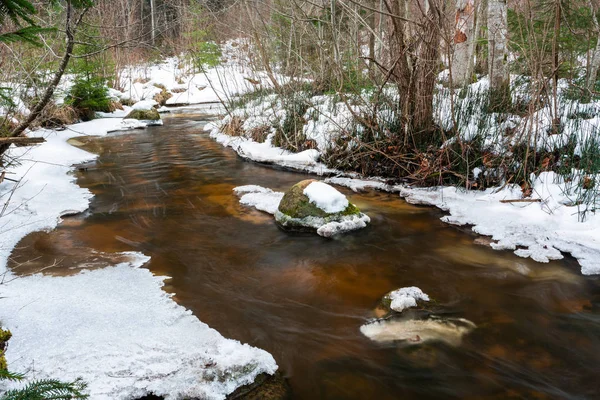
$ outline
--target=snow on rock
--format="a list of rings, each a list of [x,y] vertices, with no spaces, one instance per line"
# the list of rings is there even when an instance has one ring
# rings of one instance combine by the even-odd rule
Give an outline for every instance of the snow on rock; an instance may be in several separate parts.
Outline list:
[[[325,212],[332,214],[333,213],[338,213],[343,211],[348,207],[349,203],[345,195],[344,195],[331,186],[323,182],[315,181],[310,184],[304,189],[303,193],[308,197],[309,201]]]
[[[422,292],[420,288],[412,286],[414,287],[405,287],[391,292],[385,297],[390,300],[390,308],[395,311],[401,312],[405,309],[417,306],[417,301],[428,301],[430,300],[428,295]]]
[[[151,110],[157,106],[158,106],[158,102],[154,100],[143,100],[135,103],[132,107],[133,110],[147,111]]]
[[[204,399],[223,399],[238,387],[251,383],[259,373],[274,373],[277,367],[271,355],[264,351],[223,337],[216,331],[200,321],[189,311],[178,305],[162,289],[164,277],[155,277],[149,270],[137,268],[150,258],[139,255],[135,261],[66,277],[49,277],[38,275],[17,279],[2,286],[2,301],[0,307],[3,325],[11,329],[13,337],[6,355],[12,371],[31,371],[29,375],[37,379],[54,378],[73,380],[79,377],[90,384],[88,388],[93,400],[134,399],[151,394],[171,399],[199,398]]]
[[[284,194],[280,192],[275,192],[270,189],[255,185],[247,185],[245,186],[237,187],[232,190],[239,196],[241,196],[240,201],[241,204],[254,207],[259,210],[275,215],[282,198]]]
[[[343,217],[342,221],[334,221],[326,223],[317,229],[317,234],[324,237],[332,237],[338,234],[344,233],[364,228],[371,222],[370,217],[362,213],[358,215],[352,215]]]
[[[277,366],[272,356],[263,351],[223,337],[176,303],[161,288],[165,278],[155,277],[146,269],[137,268],[149,259],[141,254],[128,254],[131,260],[112,267],[90,271],[67,277],[36,275],[17,277],[7,270],[7,261],[11,251],[23,237],[32,232],[52,230],[61,220],[62,214],[86,211],[93,194],[75,184],[75,177],[69,174],[73,164],[93,160],[96,156],[67,144],[66,140],[83,135],[103,136],[112,131],[147,125],[137,121],[108,118],[72,125],[65,131],[37,130],[29,135],[46,137],[46,143],[30,147],[10,147],[8,157],[19,159],[19,164],[7,169],[8,176],[20,183],[4,180],[0,185],[0,199],[5,210],[0,217],[0,273],[4,277],[0,289],[0,320],[13,334],[6,356],[11,371],[27,373],[27,379],[51,378],[70,380],[81,377],[88,382],[90,398],[95,400],[132,399],[151,393],[170,399],[196,398],[223,399],[238,387],[250,383],[261,373],[273,374]]]
[[[588,210],[585,221],[581,222],[578,205],[570,205],[570,197],[563,181],[553,173],[545,172],[535,179],[533,186],[533,197],[542,200],[539,202],[506,204],[499,201],[509,199],[520,199],[522,195],[520,187],[507,187],[501,190],[491,189],[484,191],[466,191],[452,187],[429,189],[405,188],[400,193],[409,203],[434,205],[450,213],[441,219],[445,222],[456,225],[472,225],[475,233],[493,237],[492,248],[500,250],[513,250],[516,255],[523,257],[529,257],[541,263],[564,258],[561,252],[569,253],[578,260],[585,275],[600,274],[600,216]]]

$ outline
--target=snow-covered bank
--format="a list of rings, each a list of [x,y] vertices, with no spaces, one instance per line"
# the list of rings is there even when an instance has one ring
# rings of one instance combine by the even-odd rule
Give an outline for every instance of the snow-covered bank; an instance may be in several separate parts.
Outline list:
[[[261,373],[273,374],[278,368],[272,356],[264,351],[223,337],[176,303],[161,289],[165,277],[154,277],[148,270],[139,267],[150,259],[139,253],[123,254],[129,261],[118,265],[65,277],[52,277],[39,274],[19,278],[7,269],[7,261],[14,246],[27,234],[36,231],[54,229],[61,219],[61,215],[84,211],[89,204],[92,193],[77,186],[69,173],[73,164],[92,160],[96,156],[66,144],[68,139],[82,135],[105,135],[110,131],[144,126],[138,121],[110,118],[72,125],[66,131],[37,130],[30,135],[46,137],[47,142],[35,147],[10,148],[7,156],[20,162],[6,169],[10,178],[20,183],[4,180],[0,185],[0,197],[6,205],[0,219],[0,270],[4,279],[0,289],[0,322],[13,333],[6,356],[11,371],[27,373],[27,379],[53,378],[70,381],[80,376],[89,384],[90,399],[133,399],[152,393],[171,399],[196,398],[223,399],[238,387],[252,382]]]
[[[314,173],[318,175],[324,175],[338,172],[317,161],[320,153],[315,149],[307,150],[297,153],[293,153],[283,149],[273,146],[271,136],[263,143],[259,143],[244,137],[226,135],[220,131],[219,127],[214,123],[210,122],[205,126],[205,130],[210,131],[210,136],[226,147],[230,147],[242,157],[246,159],[261,163],[272,164],[303,171]]]
[[[226,116],[221,123],[209,123],[205,128],[215,140],[237,152],[241,157],[263,163],[269,163],[321,175],[337,174],[339,176],[327,178],[325,182],[348,187],[355,191],[370,189],[397,192],[410,203],[435,206],[450,213],[441,220],[454,225],[473,225],[473,232],[493,237],[492,248],[499,250],[513,250],[516,255],[531,258],[541,263],[564,258],[561,252],[569,253],[580,262],[583,275],[600,274],[600,217],[594,211],[588,211],[584,222],[580,222],[581,209],[571,197],[564,181],[553,173],[543,173],[535,179],[532,198],[540,202],[500,203],[501,200],[522,199],[522,189],[515,185],[481,191],[467,191],[453,187],[415,188],[399,185],[388,185],[381,177],[357,179],[357,174],[345,173],[329,168],[318,161],[321,153],[317,150],[307,150],[297,154],[272,146],[272,132],[264,143],[258,143],[247,137],[228,136],[219,129],[230,120]]]
[[[579,221],[578,206],[570,204],[569,196],[564,192],[564,185],[554,173],[542,173],[534,182],[532,199],[539,199],[539,202],[512,203],[502,203],[501,200],[521,199],[521,189],[515,186],[502,189],[489,189],[485,191],[466,191],[451,187],[427,189],[403,188],[400,193],[410,203],[432,205],[450,213],[441,220],[456,225],[472,225],[474,232],[491,237],[496,242],[491,244],[492,248],[499,250],[513,250],[516,255],[540,262],[547,262],[564,258],[561,252],[569,253],[579,261],[584,275],[600,274],[600,216],[591,212],[583,222]]]

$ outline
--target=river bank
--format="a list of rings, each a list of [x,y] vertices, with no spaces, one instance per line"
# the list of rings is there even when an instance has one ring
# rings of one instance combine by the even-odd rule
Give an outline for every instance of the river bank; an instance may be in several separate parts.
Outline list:
[[[135,399],[150,393],[172,399],[193,397],[223,399],[237,388],[251,383],[260,373],[272,374],[278,369],[274,359],[266,352],[223,337],[176,303],[162,289],[167,276],[154,276],[143,267],[151,258],[139,252],[125,252],[114,254],[91,253],[89,263],[97,265],[89,271],[85,264],[77,267],[81,272],[72,276],[56,277],[43,275],[43,270],[51,265],[23,276],[19,275],[18,266],[7,270],[11,253],[19,241],[31,232],[50,231],[60,224],[63,216],[85,212],[92,198],[91,193],[75,184],[72,165],[95,160],[95,155],[67,144],[67,140],[81,135],[104,136],[111,132],[127,129],[129,122],[117,117],[73,125],[64,131],[38,130],[29,135],[46,138],[46,143],[30,148],[10,148],[8,158],[16,161],[8,176],[15,181],[4,180],[0,185],[4,205],[0,241],[0,264],[2,276],[0,311],[2,326],[11,330],[13,335],[6,356],[11,371],[25,373],[27,378],[24,382],[9,384],[8,388],[19,386],[31,379],[55,378],[69,381],[80,377],[89,384],[91,399]]]

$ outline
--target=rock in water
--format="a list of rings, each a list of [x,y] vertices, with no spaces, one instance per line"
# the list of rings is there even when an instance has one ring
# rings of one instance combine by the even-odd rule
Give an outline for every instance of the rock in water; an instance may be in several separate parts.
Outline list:
[[[311,179],[302,181],[293,186],[283,197],[275,214],[276,221],[284,230],[299,231],[312,231],[316,230],[319,235],[326,237],[330,237],[336,234],[363,228],[370,222],[370,218],[364,214],[341,193],[331,186],[319,181]]]
[[[145,100],[137,103],[132,106],[133,110],[124,118],[127,119],[133,119],[140,120],[145,122],[149,125],[162,125],[162,121],[158,111],[155,107],[158,104],[153,100],[149,101]]]
[[[472,322],[462,318],[443,318],[431,316],[429,318],[421,319],[392,318],[370,322],[360,327],[360,331],[367,337],[374,341],[381,342],[400,342],[406,345],[416,345],[431,341],[442,342],[455,347],[460,345],[462,341],[462,337],[473,330],[476,326]]]

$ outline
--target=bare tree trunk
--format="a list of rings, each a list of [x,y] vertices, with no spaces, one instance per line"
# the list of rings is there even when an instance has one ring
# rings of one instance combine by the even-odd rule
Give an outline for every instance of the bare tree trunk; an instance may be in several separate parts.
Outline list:
[[[588,0],[588,4],[591,9],[592,13],[592,19],[595,29],[597,36],[597,44],[595,48],[592,53],[591,59],[589,63],[588,70],[587,82],[586,87],[590,93],[594,92],[595,86],[596,81],[598,77],[598,72],[600,69],[600,25],[597,18],[596,10],[592,2],[592,0]]]
[[[436,0],[427,0],[425,10],[424,26],[414,72],[414,97],[412,115],[412,130],[416,133],[428,133],[432,131],[433,127],[433,101],[435,84],[439,67],[440,47],[440,29],[442,11],[440,6],[440,2]]]
[[[151,21],[151,42],[154,47],[155,43],[155,39],[156,29],[155,22],[156,24],[155,17],[155,0],[150,0]]]
[[[475,53],[481,27],[482,13],[481,14],[482,6],[482,0],[475,0],[475,24],[474,29],[472,35],[472,39],[470,42],[470,47],[469,52],[471,55],[467,72],[467,76],[472,77],[475,73]]]
[[[474,0],[456,0],[456,8],[455,29],[453,58],[451,66],[452,68],[452,77],[454,85],[458,87],[464,86],[470,83],[472,78],[470,72],[472,64],[475,38],[474,24],[475,18],[475,7]]]
[[[371,80],[375,80],[375,65],[373,61],[376,57],[376,42],[375,38],[376,32],[376,24],[375,19],[376,15],[374,11],[370,11],[369,17],[367,22],[372,31],[369,34],[369,40],[368,44],[369,50],[369,55],[368,53],[369,60],[368,64],[369,68],[369,75]],[[371,4],[373,8],[377,8],[377,0],[374,0]]]
[[[558,103],[558,91],[559,69],[559,39],[562,13],[560,0],[555,0],[555,13],[553,45],[552,51],[553,53],[553,112],[552,130],[554,134],[559,132],[560,119]]]
[[[490,99],[490,108],[500,110],[506,108],[510,103],[510,77],[507,62],[507,38],[508,34],[507,11],[507,5],[506,0],[488,0],[488,39],[489,61]]]

